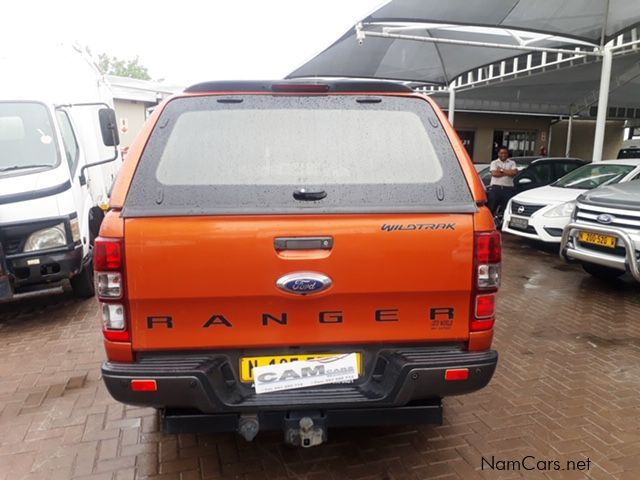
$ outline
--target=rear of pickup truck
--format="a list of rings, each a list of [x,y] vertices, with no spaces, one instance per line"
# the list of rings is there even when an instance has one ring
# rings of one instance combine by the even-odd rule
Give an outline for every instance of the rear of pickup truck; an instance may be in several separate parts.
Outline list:
[[[453,129],[431,101],[395,84],[318,84],[283,82],[276,84],[200,84],[169,100],[155,113],[131,150],[113,191],[111,205],[95,247],[94,259],[107,357],[101,373],[112,396],[125,403],[163,408],[165,428],[170,431],[237,430],[248,439],[264,428],[284,428],[289,442],[308,446],[324,440],[328,426],[441,421],[441,397],[473,392],[487,385],[496,367],[497,353],[491,349],[501,255],[500,239],[485,204],[484,190]],[[258,367],[354,354],[358,371],[354,381],[257,393],[254,369]]]

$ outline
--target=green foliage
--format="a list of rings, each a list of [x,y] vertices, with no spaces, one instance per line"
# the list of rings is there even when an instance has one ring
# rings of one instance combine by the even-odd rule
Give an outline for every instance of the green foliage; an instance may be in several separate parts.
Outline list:
[[[103,53],[98,56],[98,66],[102,73],[145,80],[150,80],[151,78],[147,68],[140,64],[139,57],[137,56],[133,59],[121,59]]]

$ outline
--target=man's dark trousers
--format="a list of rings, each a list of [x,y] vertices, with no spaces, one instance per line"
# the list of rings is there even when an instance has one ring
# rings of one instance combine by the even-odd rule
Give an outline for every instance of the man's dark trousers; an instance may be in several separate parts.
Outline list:
[[[492,213],[495,215],[499,206],[503,207],[501,208],[503,213],[510,198],[515,194],[515,187],[509,187],[497,185],[492,185],[488,193],[488,206]]]

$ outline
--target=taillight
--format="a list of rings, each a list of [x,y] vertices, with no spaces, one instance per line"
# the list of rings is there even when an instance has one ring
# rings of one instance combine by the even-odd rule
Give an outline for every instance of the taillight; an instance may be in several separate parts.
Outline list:
[[[111,239],[99,238],[95,240],[94,249],[94,269],[97,271],[120,271],[122,267],[123,256],[122,239]]]
[[[476,288],[481,289],[491,289],[498,288],[500,283],[501,249],[501,238],[499,232],[496,231],[492,232],[487,232],[477,233],[475,239]]]
[[[122,239],[115,239],[98,237],[95,241],[94,248],[94,265],[97,296],[101,304],[104,337],[108,340],[121,342],[130,341],[130,333],[127,320],[127,306],[124,282],[124,249]]]
[[[475,316],[478,319],[489,319],[495,317],[495,293],[490,293],[492,294],[476,295],[476,299]]]
[[[476,233],[474,245],[474,269],[472,307],[471,331],[478,331],[492,329],[495,319],[495,293],[500,286],[501,274],[501,256],[502,250],[500,233],[496,231]]]

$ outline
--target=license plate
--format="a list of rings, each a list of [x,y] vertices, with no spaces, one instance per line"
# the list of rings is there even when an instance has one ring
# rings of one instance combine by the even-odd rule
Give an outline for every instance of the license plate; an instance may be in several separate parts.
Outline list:
[[[528,227],[528,221],[527,219],[519,218],[511,218],[509,223],[509,227],[512,228],[520,230],[526,230]]]
[[[242,382],[253,382],[253,368],[260,366],[264,366],[278,364],[315,359],[335,357],[344,354],[321,353],[323,354],[307,354],[285,355],[262,356],[256,357],[242,357],[240,360],[240,374]],[[356,352],[358,368],[358,373],[361,374],[362,368],[361,354]]]
[[[610,248],[616,248],[617,238],[613,236],[599,234],[585,231],[581,231],[579,234],[579,240],[582,242],[605,247]]]

